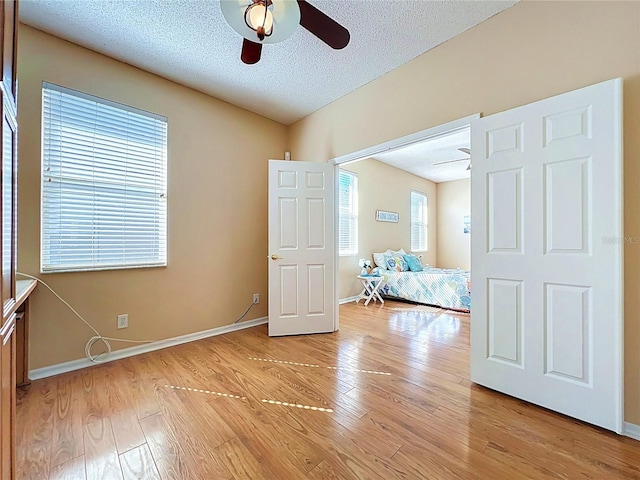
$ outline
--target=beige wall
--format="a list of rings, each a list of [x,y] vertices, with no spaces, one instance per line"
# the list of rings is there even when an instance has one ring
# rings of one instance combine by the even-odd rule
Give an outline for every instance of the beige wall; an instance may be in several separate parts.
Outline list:
[[[437,210],[436,187],[434,183],[373,159],[368,159],[349,164],[342,168],[358,174],[359,208],[358,229],[358,254],[353,256],[340,256],[339,263],[338,297],[342,299],[357,295],[363,287],[356,277],[361,269],[358,265],[359,258],[368,258],[373,262],[372,252],[385,252],[388,248],[396,250],[401,248],[410,253],[410,192],[414,190],[426,194],[429,208],[429,225],[434,227],[428,230],[428,252],[422,252],[424,263],[436,264],[436,220]],[[399,212],[399,223],[379,222],[375,220],[376,210]]]
[[[616,77],[624,78],[624,99],[625,237],[640,236],[640,190],[636,185],[640,172],[640,35],[640,2],[546,2],[524,1],[503,12],[292,125],[289,134],[291,152],[295,157],[323,161],[475,113],[490,114]],[[640,311],[636,308],[637,286],[640,282],[640,245],[627,244],[625,250],[625,414],[627,421],[640,425]]]
[[[463,179],[455,181],[444,182],[436,184],[437,198],[437,266],[441,268],[453,268],[470,269],[470,234],[463,233],[463,217],[470,214],[470,179]]]
[[[19,270],[34,275],[39,273],[40,155],[40,120],[41,84],[44,80],[168,116],[168,267],[163,268],[41,275],[44,279],[94,325],[103,335],[156,340],[204,330],[231,323],[251,304],[253,292],[260,293],[262,302],[250,311],[246,319],[262,317],[267,313],[267,274],[265,256],[267,241],[267,158],[282,158],[287,143],[287,128],[275,122],[22,25],[19,32],[19,141],[20,161],[19,186]],[[37,368],[83,357],[85,344],[92,332],[40,286],[33,296],[31,334],[31,368]],[[115,330],[118,313],[128,313],[130,327],[125,330]],[[131,345],[114,343],[114,349]]]

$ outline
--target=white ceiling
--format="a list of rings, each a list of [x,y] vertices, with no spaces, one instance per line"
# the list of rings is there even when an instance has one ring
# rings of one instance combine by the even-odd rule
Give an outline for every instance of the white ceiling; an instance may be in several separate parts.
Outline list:
[[[417,143],[394,150],[378,154],[372,158],[437,183],[462,179],[470,177],[470,171],[466,169],[470,164],[470,156],[460,151],[459,148],[470,148],[470,128],[465,128],[458,131],[431,138]]]
[[[246,65],[239,61],[242,39],[224,20],[218,0],[21,0],[20,19],[23,23],[255,112],[288,125],[511,6],[519,0],[493,0],[471,1],[449,0],[310,0],[312,4],[347,28],[351,34],[351,41],[344,50],[333,50],[302,27],[289,39],[281,43],[263,46],[262,60],[255,65]]]

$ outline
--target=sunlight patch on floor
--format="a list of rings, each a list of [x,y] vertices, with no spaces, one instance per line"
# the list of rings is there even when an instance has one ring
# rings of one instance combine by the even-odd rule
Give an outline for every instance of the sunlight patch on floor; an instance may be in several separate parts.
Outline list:
[[[269,359],[257,358],[253,357],[249,357],[250,360],[267,362],[283,364],[300,366],[311,367],[315,367],[319,368],[321,366],[319,365],[313,364],[301,363],[285,361]]]
[[[323,367],[319,365],[293,362],[277,360],[269,359],[265,359],[252,357],[248,357],[250,360],[259,361],[282,364],[300,366],[322,368],[330,369],[335,370],[346,371],[379,375],[386,375],[390,377],[391,373],[378,371],[357,369],[358,368],[345,367],[327,366]]]
[[[219,392],[212,391],[187,387],[183,387],[170,385],[165,385],[165,387],[174,389],[175,390],[181,390],[207,394],[221,397],[234,398],[243,400],[247,400],[247,397]]]
[[[262,403],[278,405],[286,406],[291,407],[308,410],[324,412],[333,413],[333,409],[329,408],[311,406],[299,404],[284,402],[272,400],[262,399],[261,401]]]

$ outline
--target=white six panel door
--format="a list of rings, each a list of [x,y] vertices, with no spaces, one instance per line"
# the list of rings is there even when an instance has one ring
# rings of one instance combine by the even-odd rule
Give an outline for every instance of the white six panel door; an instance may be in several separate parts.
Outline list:
[[[623,319],[622,258],[623,252],[621,126],[622,118],[621,79],[616,79],[477,120],[472,123],[472,249],[471,378],[474,382],[562,413],[620,433],[623,421],[622,394]]]
[[[269,336],[332,332],[336,330],[335,303],[335,272],[334,203],[334,166],[326,163],[269,160]]]

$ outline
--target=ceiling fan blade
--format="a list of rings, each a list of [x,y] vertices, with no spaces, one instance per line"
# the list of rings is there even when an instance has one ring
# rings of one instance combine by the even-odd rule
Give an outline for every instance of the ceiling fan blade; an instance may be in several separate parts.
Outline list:
[[[467,158],[463,158],[459,159],[445,161],[434,163],[433,162],[432,166],[435,166],[453,163],[454,163],[471,159],[468,156]]]
[[[341,49],[347,46],[350,40],[350,35],[347,29],[304,0],[297,0],[300,8],[300,25],[334,49]]]
[[[244,38],[243,41],[241,56],[241,60],[246,64],[255,64],[260,60],[261,56],[262,44],[255,43],[250,41]]]
[[[471,152],[469,148],[458,148],[458,150],[469,155],[471,154]]]

